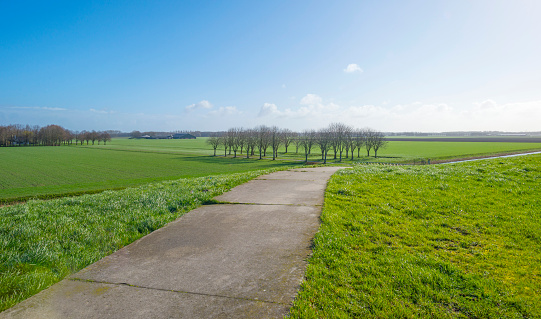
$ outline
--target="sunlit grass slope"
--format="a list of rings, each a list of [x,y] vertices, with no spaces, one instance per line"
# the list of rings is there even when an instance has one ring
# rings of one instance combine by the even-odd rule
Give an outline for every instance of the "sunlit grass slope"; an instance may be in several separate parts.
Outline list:
[[[267,171],[252,172],[183,179],[163,182],[117,191],[109,191],[97,194],[43,201],[30,201],[26,203],[0,208],[0,311],[44,289],[68,275],[77,271],[173,220],[234,186],[241,184]]]
[[[315,239],[313,254],[309,261],[305,282],[291,312],[292,318],[394,318],[419,317],[442,318],[541,318],[541,178],[541,156],[531,155],[517,158],[486,160],[477,162],[434,166],[403,167],[359,166],[341,171],[333,176],[328,186],[322,216],[322,225]]]

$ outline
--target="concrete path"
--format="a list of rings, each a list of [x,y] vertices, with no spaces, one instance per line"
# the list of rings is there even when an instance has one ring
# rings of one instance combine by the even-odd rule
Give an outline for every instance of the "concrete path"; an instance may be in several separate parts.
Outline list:
[[[312,239],[319,226],[319,217],[327,180],[339,167],[320,167],[278,172],[262,176],[215,198],[227,204],[204,206],[194,210],[162,228],[148,235],[0,314],[0,318],[278,318],[287,314],[303,276]]]

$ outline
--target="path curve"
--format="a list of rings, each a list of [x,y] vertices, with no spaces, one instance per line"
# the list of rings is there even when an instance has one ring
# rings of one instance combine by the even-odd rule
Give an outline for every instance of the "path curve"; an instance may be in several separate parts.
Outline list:
[[[341,166],[296,169],[268,174],[236,187],[215,199],[225,203],[197,208],[162,228],[140,239],[30,298],[1,313],[0,318],[253,318],[280,318],[287,313],[298,290],[303,277],[311,241],[317,230],[327,181]]]

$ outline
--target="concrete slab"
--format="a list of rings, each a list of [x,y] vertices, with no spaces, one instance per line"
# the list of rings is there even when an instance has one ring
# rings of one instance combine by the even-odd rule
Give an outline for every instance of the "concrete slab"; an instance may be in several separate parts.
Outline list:
[[[320,167],[316,168],[308,168],[294,169],[286,171],[282,171],[276,172],[258,177],[257,180],[274,180],[278,179],[293,180],[319,181],[326,182],[333,173],[340,169],[345,167]]]
[[[65,280],[43,291],[31,298],[24,301],[0,314],[0,318],[38,318],[42,319],[75,318],[101,319],[106,318],[122,319],[127,318],[232,318],[280,318],[288,312],[288,305],[222,297],[201,295],[117,285]]]
[[[214,205],[202,207],[190,212],[178,220],[86,268],[70,278],[110,283],[124,283],[141,287],[259,300],[271,302],[288,303],[292,301],[299,287],[305,267],[305,260],[310,252],[311,239],[318,229],[320,208],[305,206],[255,205]]]
[[[271,204],[292,205],[323,205],[323,196],[326,185],[326,180],[321,181],[303,180],[289,180],[278,179],[274,180],[253,180],[236,187],[228,192],[214,198],[219,201],[231,203]]]

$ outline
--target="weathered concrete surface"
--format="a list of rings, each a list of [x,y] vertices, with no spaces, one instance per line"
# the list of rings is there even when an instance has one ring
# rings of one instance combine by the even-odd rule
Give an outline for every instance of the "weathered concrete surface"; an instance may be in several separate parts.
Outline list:
[[[216,200],[232,203],[278,204],[289,205],[322,205],[324,192],[328,178],[341,167],[323,167],[319,168],[308,168],[277,172],[263,176],[242,185],[236,187],[228,192],[216,197]]]
[[[327,180],[337,169],[336,167],[320,167],[316,168],[302,168],[276,172],[271,174],[264,175],[255,179],[258,180],[273,180],[277,179],[286,180],[300,180],[313,181],[318,183],[322,183],[326,184]]]
[[[68,280],[64,280],[0,314],[1,318],[21,318],[44,319],[69,318],[89,318],[93,319],[112,318],[254,318],[280,318],[288,309],[289,305],[222,297],[131,287],[126,285],[106,284]]]
[[[173,222],[73,275],[69,278],[1,313],[0,318],[249,318],[277,318],[286,315],[301,282],[312,238],[317,230],[325,185],[330,175],[338,169],[326,167],[295,170],[270,174],[235,188],[217,199],[233,203],[247,203],[251,204],[228,204],[204,206],[190,212]]]
[[[136,286],[156,289],[171,290],[275,302],[287,303],[295,296],[304,268],[304,260],[309,253],[310,241],[313,235],[317,231],[319,211],[317,207],[303,206],[259,205],[213,205],[199,208],[161,229],[103,259],[72,276],[72,278],[110,283],[128,283]]]

